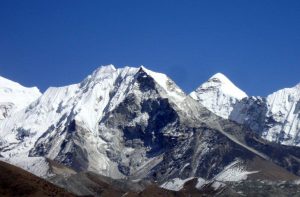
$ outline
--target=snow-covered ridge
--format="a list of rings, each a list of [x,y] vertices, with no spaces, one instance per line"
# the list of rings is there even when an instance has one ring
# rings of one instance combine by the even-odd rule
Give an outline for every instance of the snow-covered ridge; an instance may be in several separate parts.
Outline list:
[[[9,116],[13,113],[23,109],[39,97],[41,96],[41,94],[37,87],[28,88],[21,85],[20,84],[0,76],[0,120],[1,120]]]
[[[167,94],[177,100],[182,101],[184,100],[186,95],[185,94],[171,79],[164,74],[162,73],[152,72],[154,71],[149,70],[143,66],[139,67],[142,69],[149,75],[165,90]]]

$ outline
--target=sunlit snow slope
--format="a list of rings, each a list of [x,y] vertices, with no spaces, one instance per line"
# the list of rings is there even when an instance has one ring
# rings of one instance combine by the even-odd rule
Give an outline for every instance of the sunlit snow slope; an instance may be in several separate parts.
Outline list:
[[[35,87],[31,88],[24,87],[17,83],[7,79],[0,76],[0,121],[9,116],[13,113],[18,111],[26,107],[32,102],[38,98],[41,94],[39,90]]]
[[[224,75],[219,72],[211,77],[208,81],[204,83],[198,88],[189,95],[198,101],[210,110],[219,116],[224,118],[228,118],[231,113],[233,109],[234,104],[238,101],[246,97],[247,97],[246,93],[241,90],[237,87]]]

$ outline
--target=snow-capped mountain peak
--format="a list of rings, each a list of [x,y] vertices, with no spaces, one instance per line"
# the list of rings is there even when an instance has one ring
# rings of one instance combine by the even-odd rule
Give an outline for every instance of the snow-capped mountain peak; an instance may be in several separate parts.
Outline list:
[[[211,77],[208,81],[209,82],[204,83],[202,86],[210,88],[211,87],[219,87],[223,93],[235,98],[240,99],[247,97],[247,94],[231,82],[224,74],[220,73],[217,73]]]
[[[233,110],[232,105],[243,98],[247,97],[247,94],[241,90],[230,81],[225,75],[221,73],[217,73],[210,78],[198,88],[190,94],[191,97],[198,101],[211,111],[220,116],[227,119],[232,111]]]
[[[39,176],[46,177],[58,175],[65,175],[59,164],[67,165],[74,172],[89,171],[115,179],[128,181],[149,180],[161,184],[173,179],[175,183],[180,182],[179,187],[184,184],[185,180],[190,180],[194,177],[201,177],[208,180],[227,181],[238,181],[248,179],[248,173],[257,176],[265,176],[260,168],[255,166],[256,162],[260,162],[261,166],[273,164],[269,158],[265,149],[265,142],[257,140],[252,135],[248,135],[248,130],[232,121],[225,120],[210,112],[196,101],[188,96],[166,75],[149,70],[143,66],[137,68],[133,67],[116,68],[112,65],[100,67],[79,83],[62,87],[51,87],[35,101],[12,116],[0,121],[0,159],[23,168]],[[210,110],[223,117],[230,118],[233,107],[247,99],[238,100],[247,95],[241,91],[226,77],[219,73],[212,77],[194,92],[197,99]],[[300,163],[297,155],[295,160],[283,165],[290,168],[295,162]],[[292,111],[299,111],[299,105],[295,104]],[[286,161],[285,158],[279,158],[275,161]],[[300,97],[296,94],[293,101]],[[256,144],[252,146],[248,141]],[[253,99],[255,103],[259,99]]]
[[[173,117],[175,122],[176,117],[168,103],[179,106],[186,97],[182,90],[170,79],[165,75],[151,71],[142,66],[138,68],[132,67],[116,68],[112,65],[100,67],[80,83],[62,87],[51,87],[35,102],[24,110],[19,112],[15,116],[5,120],[0,125],[0,139],[0,149],[4,147],[8,150],[0,155],[11,163],[27,169],[41,176],[46,176],[47,171],[46,162],[41,158],[45,157],[56,160],[80,170],[85,169],[93,170],[114,177],[120,177],[124,176],[118,168],[118,162],[114,161],[111,154],[118,154],[118,147],[123,145],[122,136],[133,136],[145,135],[142,131],[131,132],[130,128],[137,124],[142,124],[137,128],[145,129],[151,118],[161,117],[165,113],[171,113],[175,116],[166,115],[166,118]],[[34,163],[30,163],[33,157],[38,158],[43,170],[39,172],[35,171]],[[123,154],[130,154],[136,148],[128,148]],[[143,161],[137,160],[131,162],[140,162],[135,165],[140,165],[147,161],[146,156]],[[120,123],[123,128],[113,126]],[[124,155],[124,166],[128,161]],[[147,150],[141,149],[142,153],[146,154]],[[89,154],[86,154],[85,149],[90,150]],[[83,158],[75,157],[76,153]],[[155,132],[147,135],[157,135]]]

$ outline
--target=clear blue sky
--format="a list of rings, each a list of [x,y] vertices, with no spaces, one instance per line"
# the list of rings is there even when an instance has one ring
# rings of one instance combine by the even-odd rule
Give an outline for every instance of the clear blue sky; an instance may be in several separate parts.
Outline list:
[[[292,86],[300,82],[300,0],[224,0],[220,1],[210,0],[121,0],[117,1],[111,0],[104,1],[82,0],[0,0],[0,75],[19,82],[27,86],[37,85],[43,92],[48,86],[61,86],[80,81],[100,65],[111,64],[121,67],[125,65],[138,66],[142,64],[152,70],[165,73],[187,92],[191,91],[216,72],[221,72],[228,76],[231,80],[250,95],[266,95],[280,88]]]

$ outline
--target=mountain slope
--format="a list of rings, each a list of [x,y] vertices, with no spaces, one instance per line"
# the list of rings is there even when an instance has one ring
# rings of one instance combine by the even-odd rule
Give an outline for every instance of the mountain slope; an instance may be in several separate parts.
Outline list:
[[[6,163],[0,161],[0,196],[34,196],[38,197],[47,196],[65,196],[63,197],[71,196],[75,196],[63,189],[56,186],[46,181],[27,172],[21,169]]]
[[[113,180],[106,177],[102,177],[93,173],[87,172],[89,173],[80,173],[67,177],[61,176],[58,181],[57,179],[58,185],[63,186],[68,190],[76,193],[80,196],[125,196],[183,196],[181,197],[190,196],[239,196],[240,191],[243,191],[243,195],[255,195],[259,194],[264,196],[268,195],[275,196],[287,196],[285,195],[296,196],[299,191],[299,187],[297,182],[272,182],[254,181],[252,180],[232,183],[215,181],[206,181],[200,178],[191,178],[182,185],[180,191],[167,190],[156,185],[147,185],[145,190],[135,191],[129,188],[135,188],[129,185],[126,187],[127,180]],[[75,196],[66,191],[46,181],[12,165],[0,161],[0,196],[57,196]],[[228,174],[229,168],[222,174]],[[263,189],[256,190],[257,188],[265,188]]]
[[[0,76],[0,121],[9,116],[14,112],[18,111],[26,107],[35,100],[41,95],[40,91],[35,87],[31,88],[28,88],[24,87],[17,83],[7,79]]]

